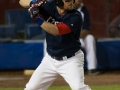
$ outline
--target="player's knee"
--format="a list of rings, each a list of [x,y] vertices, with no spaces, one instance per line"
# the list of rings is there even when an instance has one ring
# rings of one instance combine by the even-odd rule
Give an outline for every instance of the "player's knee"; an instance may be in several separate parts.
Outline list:
[[[90,40],[94,40],[94,36],[90,34],[86,36],[86,39]]]

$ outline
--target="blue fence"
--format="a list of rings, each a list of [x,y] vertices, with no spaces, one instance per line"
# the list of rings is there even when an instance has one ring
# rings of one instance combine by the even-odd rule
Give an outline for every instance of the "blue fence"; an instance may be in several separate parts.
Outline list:
[[[23,42],[12,42],[0,43],[0,69],[35,69],[40,63],[43,57],[43,41],[38,41],[40,42],[34,41],[25,41]]]
[[[103,69],[120,69],[120,39],[101,39],[103,40],[98,40],[96,44],[97,50],[97,54],[98,64],[98,68]]]
[[[25,41],[23,42],[12,42],[0,43],[0,69],[35,69],[40,63],[43,57],[44,52],[43,47],[44,49],[44,41]],[[99,40],[96,42],[97,52],[98,65],[97,68],[100,69],[120,69],[120,40],[118,40],[112,39],[114,40]],[[85,69],[87,69],[86,64],[88,63],[85,63]]]

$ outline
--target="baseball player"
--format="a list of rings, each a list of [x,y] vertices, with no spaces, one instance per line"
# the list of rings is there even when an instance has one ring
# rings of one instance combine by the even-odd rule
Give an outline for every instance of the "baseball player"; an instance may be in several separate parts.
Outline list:
[[[109,36],[112,38],[120,38],[120,15],[119,15],[114,19],[113,20],[110,24],[109,27]]]
[[[85,85],[84,82],[84,71],[83,67],[84,63],[84,55],[82,51],[81,50],[79,38],[80,34],[80,29],[82,25],[82,18],[81,14],[77,10],[73,9],[73,0],[55,0],[50,2],[44,1],[40,1],[36,0],[34,3],[34,1],[24,0],[20,0],[20,5],[24,7],[28,7],[29,4],[29,2],[31,7],[29,8],[29,12],[31,16],[42,29],[46,32],[46,36],[47,52],[42,61],[35,71],[34,72],[29,81],[26,85],[26,88],[23,90],[47,90],[47,89],[53,82],[57,77],[59,75],[61,75],[69,85],[72,90],[91,90],[88,85]],[[42,19],[39,15],[40,12],[44,17],[44,19]]]
[[[74,6],[77,10],[82,12],[82,16],[85,18],[83,18],[84,20],[80,36],[80,41],[83,48],[85,49],[86,53],[87,64],[88,70],[88,74],[91,75],[97,75],[101,73],[98,71],[97,70],[97,65],[96,50],[95,39],[93,35],[90,34],[90,24],[89,13],[87,9],[82,2],[84,1],[82,0],[75,0]]]

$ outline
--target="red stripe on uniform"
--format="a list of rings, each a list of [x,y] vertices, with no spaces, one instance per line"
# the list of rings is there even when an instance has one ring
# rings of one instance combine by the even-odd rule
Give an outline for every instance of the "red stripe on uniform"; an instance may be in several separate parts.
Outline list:
[[[62,23],[55,25],[57,26],[59,31],[59,35],[67,34],[73,31],[66,25],[67,24]]]

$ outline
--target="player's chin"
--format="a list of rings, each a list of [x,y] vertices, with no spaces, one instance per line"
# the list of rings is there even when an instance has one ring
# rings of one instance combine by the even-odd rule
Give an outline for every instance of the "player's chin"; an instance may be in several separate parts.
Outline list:
[[[68,10],[69,11],[73,10],[74,8],[73,7],[69,7]]]

